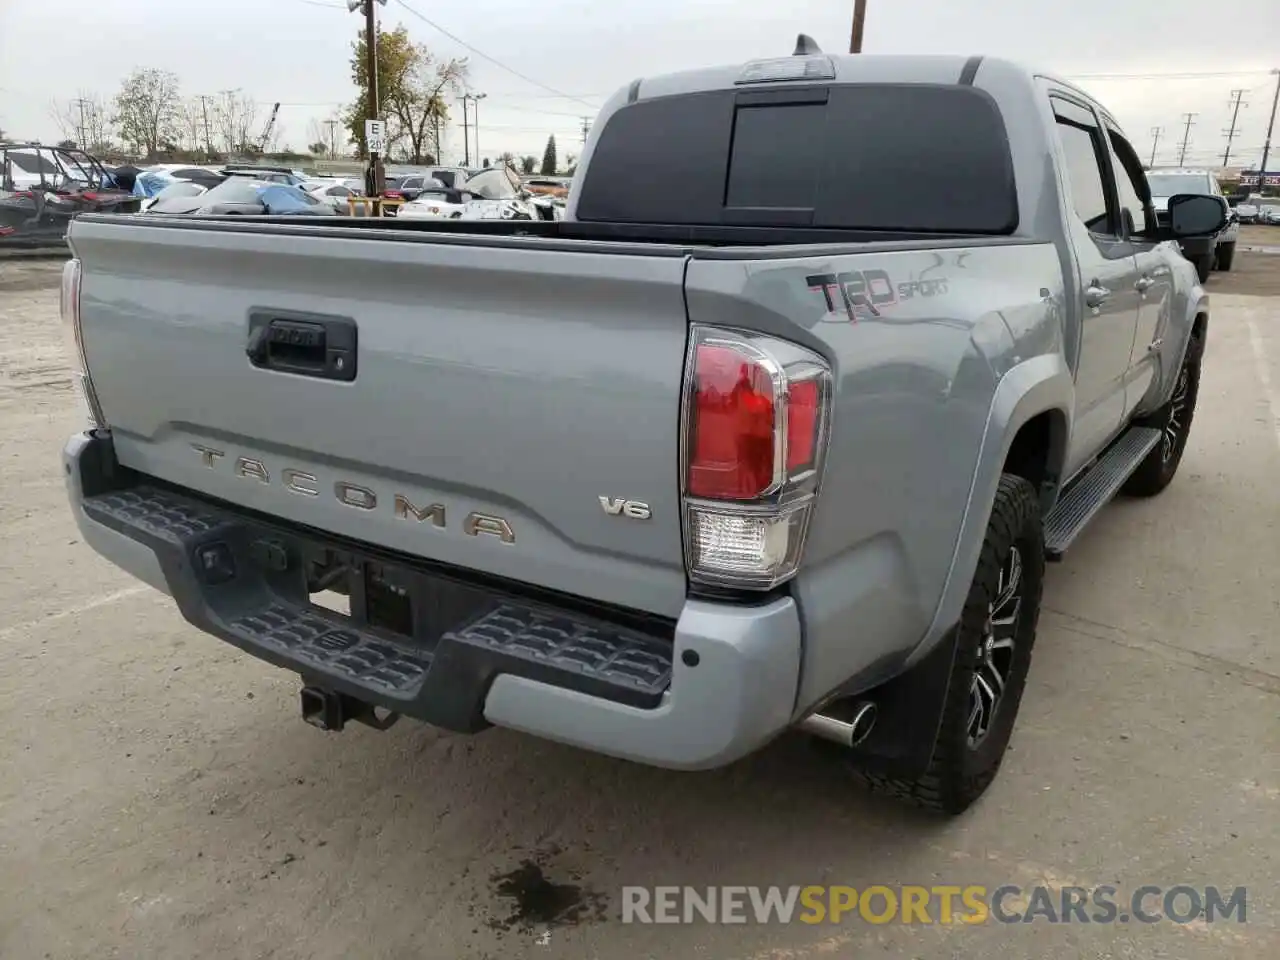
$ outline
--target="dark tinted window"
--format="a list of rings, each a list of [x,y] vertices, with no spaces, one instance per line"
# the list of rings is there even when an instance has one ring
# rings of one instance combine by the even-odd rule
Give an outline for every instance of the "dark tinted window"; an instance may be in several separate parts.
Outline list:
[[[826,122],[827,104],[790,104],[786,105],[743,106],[736,110],[731,161],[725,202],[727,207],[813,208],[822,156],[818,152],[802,148],[813,131],[822,131]],[[779,148],[786,149],[786,144],[799,147],[785,163],[779,164]]]
[[[1127,211],[1132,221],[1133,230],[1137,234],[1144,234],[1148,228],[1145,205],[1142,199],[1142,188],[1145,175],[1140,162],[1128,141],[1115,130],[1110,130],[1109,134],[1113,150],[1117,161],[1116,177],[1119,201],[1122,211]]]
[[[729,90],[640,101],[623,108],[607,122],[583,176],[576,216],[585,221],[686,225],[807,226],[838,229],[967,233],[1008,233],[1017,227],[1016,195],[1006,130],[997,108],[986,94],[968,86],[862,85]]]
[[[1057,124],[1058,135],[1063,149],[1074,209],[1080,220],[1093,232],[1107,234],[1109,222],[1105,183],[1097,128],[1080,125],[1060,117]]]
[[[199,179],[209,177],[209,171],[197,168],[181,168],[172,171],[170,175],[175,178],[182,179]]]

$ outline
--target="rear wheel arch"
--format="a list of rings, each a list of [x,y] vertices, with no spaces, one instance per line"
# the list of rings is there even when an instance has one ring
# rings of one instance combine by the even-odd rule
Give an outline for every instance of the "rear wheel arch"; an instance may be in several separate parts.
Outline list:
[[[908,659],[909,664],[920,661],[958,621],[977,566],[982,546],[1000,480],[1007,472],[1022,475],[1008,468],[1011,453],[1026,457],[1022,469],[1042,474],[1043,479],[1055,481],[1051,495],[1060,481],[1071,429],[1071,412],[1074,408],[1074,378],[1061,353],[1046,353],[1023,361],[1005,373],[998,384],[990,406],[987,425],[972,481],[967,508],[957,537],[950,570],[931,623],[923,639]],[[1051,498],[1042,494],[1042,509]],[[1042,447],[1034,441],[1048,439]],[[1037,466],[1034,456],[1038,453],[1041,458]]]

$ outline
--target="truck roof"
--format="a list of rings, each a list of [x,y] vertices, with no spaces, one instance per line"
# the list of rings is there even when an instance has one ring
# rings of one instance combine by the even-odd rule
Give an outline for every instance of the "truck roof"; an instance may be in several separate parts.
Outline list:
[[[1106,119],[1119,126],[1113,115],[1090,94],[1074,83],[1052,72],[1005,58],[984,55],[884,54],[828,54],[819,52],[748,61],[638,78],[627,89],[627,101],[747,87],[751,88],[788,82],[788,78],[780,77],[775,81],[761,80],[743,83],[744,73],[750,69],[762,70],[768,65],[777,65],[779,72],[799,60],[825,61],[830,70],[825,76],[808,78],[826,84],[895,83],[980,83],[982,68],[997,68],[1003,78],[1019,77],[1029,85],[1040,77],[1071,89],[1095,104]],[[804,82],[805,77],[793,76],[789,82]]]

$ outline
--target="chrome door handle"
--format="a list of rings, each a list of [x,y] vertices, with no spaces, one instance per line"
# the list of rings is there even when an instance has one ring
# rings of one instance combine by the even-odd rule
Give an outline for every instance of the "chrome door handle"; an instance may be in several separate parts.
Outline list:
[[[1156,283],[1152,278],[1144,276],[1135,282],[1135,288],[1140,292],[1144,292],[1151,288]]]
[[[1095,308],[1101,306],[1109,296],[1111,291],[1107,288],[1095,282],[1085,289],[1085,301],[1088,307]]]

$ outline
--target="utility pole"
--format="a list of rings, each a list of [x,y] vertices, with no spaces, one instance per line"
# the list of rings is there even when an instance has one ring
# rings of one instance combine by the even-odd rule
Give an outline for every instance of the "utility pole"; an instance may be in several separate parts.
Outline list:
[[[585,145],[591,129],[591,118],[583,116],[585,117],[581,117],[582,125],[582,135],[581,139],[583,144]]]
[[[324,122],[329,129],[330,160],[337,159],[336,138],[335,133],[340,121],[333,119],[329,119]]]
[[[479,102],[487,97],[487,94],[482,93],[471,96],[475,106],[474,108],[473,121],[475,133],[474,132],[477,159],[477,163],[481,163],[480,135],[479,112]]]
[[[1153,137],[1151,156],[1149,167],[1154,167],[1155,163],[1157,148],[1160,137],[1163,132],[1163,128],[1159,126],[1151,128],[1151,133]]]
[[[1179,157],[1179,168],[1183,165],[1189,141],[1189,131],[1194,122],[1194,118],[1199,115],[1195,113],[1186,113],[1182,115],[1185,122],[1184,135],[1181,145]]]
[[[205,138],[206,156],[206,160],[212,158],[213,152],[207,104],[210,98],[205,95],[200,95],[202,107]]]
[[[1231,147],[1237,126],[1238,114],[1242,105],[1248,106],[1242,102],[1242,97],[1246,91],[1242,89],[1231,90],[1231,95],[1233,108],[1230,128],[1224,132],[1227,138],[1227,144],[1223,154],[1223,168],[1229,166]]]
[[[483,93],[478,94],[464,93],[462,98],[464,115],[464,140],[466,144],[464,151],[465,155],[464,166],[470,166],[469,148],[470,144],[467,117],[467,101],[474,103],[474,111],[471,124],[475,129],[476,162],[478,166],[481,162],[480,155],[478,107],[479,102],[488,96]]]
[[[469,152],[470,142],[468,116],[468,110],[467,106],[469,98],[469,94],[464,94],[462,98],[464,137],[464,167],[470,167],[470,156]]]
[[[866,11],[866,0],[854,0],[854,7],[850,47],[850,53],[856,54],[862,52],[863,37]]]
[[[79,115],[79,123],[77,129],[77,141],[81,149],[87,151],[89,145],[86,143],[85,124],[85,112],[86,100],[82,97],[73,101],[77,104]]]
[[[1280,69],[1274,69],[1270,72],[1277,76],[1277,84],[1270,115],[1259,174],[1259,180],[1258,191],[1260,195],[1265,193],[1267,167],[1277,109],[1277,105],[1280,101]]]
[[[377,27],[374,0],[347,0],[348,9],[352,12],[362,8],[365,18],[366,64],[368,84],[367,120],[380,120],[380,111],[377,66]],[[367,149],[370,167],[367,186],[372,197],[380,197],[385,188],[384,170],[381,156],[375,151]],[[384,5],[388,0],[377,0]]]

